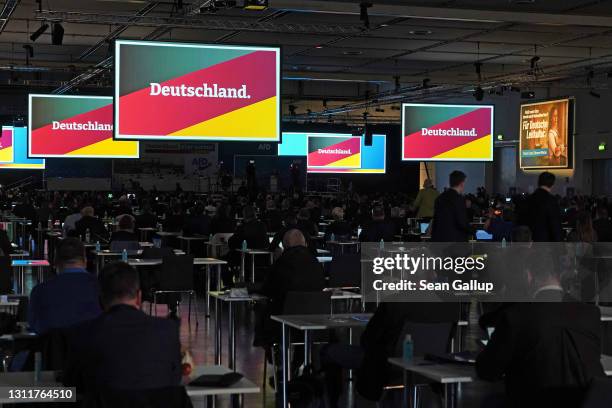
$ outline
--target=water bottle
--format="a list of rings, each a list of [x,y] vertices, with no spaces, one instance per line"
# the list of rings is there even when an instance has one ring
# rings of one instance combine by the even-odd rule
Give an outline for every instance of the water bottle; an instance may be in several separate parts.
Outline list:
[[[506,248],[507,247],[507,243],[505,237],[503,237],[501,242],[501,246],[502,248]]]
[[[337,241],[336,240],[335,234],[333,233],[331,233],[330,237],[330,241],[333,242]]]
[[[410,363],[413,359],[414,345],[410,334],[406,334],[403,344],[403,358],[404,362]]]
[[[34,382],[37,383],[41,381],[42,358],[41,352],[35,352],[34,357]]]
[[[95,250],[96,252],[100,252],[101,250],[101,246],[99,241],[96,242]]]
[[[243,240],[242,243],[242,251],[246,251],[247,249],[247,244],[246,240]]]
[[[85,242],[88,243],[89,243],[91,239],[91,235],[89,227],[87,230],[86,228],[85,238]]]
[[[128,261],[128,257],[127,250],[124,248],[122,251],[122,260],[123,262],[127,262]]]
[[[159,232],[162,232],[163,228],[163,225],[160,223],[158,223],[157,226]]]
[[[381,251],[384,250],[384,241],[382,238],[379,243],[379,248]]]
[[[37,230],[40,231],[42,230],[42,224],[39,220],[37,227]]]
[[[48,219],[47,228],[50,230],[54,229],[53,228],[53,224],[51,218]]]

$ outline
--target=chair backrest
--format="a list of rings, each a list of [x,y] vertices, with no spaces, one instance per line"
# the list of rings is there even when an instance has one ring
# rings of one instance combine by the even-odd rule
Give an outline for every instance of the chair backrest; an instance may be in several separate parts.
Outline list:
[[[414,346],[413,352],[415,356],[424,356],[425,354],[440,355],[444,354],[448,352],[452,333],[455,323],[451,322],[421,323],[415,322],[405,322],[396,343],[394,355],[401,356],[403,352],[403,343],[406,335],[410,333]]]
[[[120,252],[124,250],[129,251],[136,251],[140,249],[139,243],[136,241],[112,241],[110,244],[110,250],[114,252]]]
[[[172,248],[165,247],[159,248],[153,247],[149,247],[143,249],[141,257],[143,259],[162,259],[166,256],[170,256],[174,255]]]
[[[331,292],[316,291],[314,292],[307,292],[291,291],[286,294],[283,306],[282,314],[289,315],[314,314],[328,314],[331,310]]]
[[[158,288],[163,291],[187,291],[194,290],[194,255],[171,255],[162,257],[162,262],[159,285]]]
[[[605,378],[593,378],[580,408],[607,408],[612,406],[612,380]]]
[[[361,287],[361,263],[359,254],[348,254],[344,255],[335,255],[329,265],[329,288]]]
[[[10,256],[2,256],[0,259],[0,293],[9,293],[11,290],[11,279],[13,275],[12,271],[11,260]]]

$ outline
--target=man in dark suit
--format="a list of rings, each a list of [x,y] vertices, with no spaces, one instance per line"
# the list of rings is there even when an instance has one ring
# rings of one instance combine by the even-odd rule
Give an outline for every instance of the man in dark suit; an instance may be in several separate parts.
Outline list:
[[[111,246],[113,242],[138,242],[138,236],[135,230],[135,221],[133,216],[128,214],[124,214],[118,221],[118,230],[112,233],[110,241],[111,241]]]
[[[211,220],[209,216],[205,214],[205,209],[203,203],[197,203],[191,210],[185,221],[185,225],[183,227],[183,236],[208,236],[211,232]]]
[[[281,313],[286,293],[292,291],[321,291],[325,286],[325,278],[322,265],[307,247],[307,243],[305,238],[301,231],[297,229],[290,229],[284,234],[283,241],[283,253],[274,263],[270,269],[264,282],[261,292],[270,299],[270,309],[272,314]]]
[[[58,243],[55,256],[55,261],[58,272],[57,276],[35,286],[31,292],[28,313],[28,323],[31,329],[37,333],[43,334],[52,329],[67,327],[97,317],[101,312],[98,284],[95,276],[86,271],[86,260],[85,249],[82,243],[76,238],[66,238]]]
[[[136,228],[155,228],[157,224],[157,219],[156,215],[152,213],[151,204],[147,201],[143,201],[140,214],[136,216]]]
[[[472,231],[469,223],[465,201],[463,194],[467,176],[463,172],[455,170],[449,175],[449,182],[450,188],[445,191],[436,198],[434,205],[434,212],[432,230],[432,242],[467,242]]]
[[[144,390],[178,386],[182,377],[179,332],[179,324],[175,320],[152,317],[141,311],[141,292],[138,272],[125,263],[119,262],[107,265],[102,271],[101,281],[102,297],[105,309],[105,313],[95,319],[73,327],[68,333],[69,355],[65,375],[66,384],[84,387],[80,392],[107,390]]]
[[[526,208],[528,209],[528,224],[532,232],[533,242],[558,242],[562,240],[561,216],[561,211],[557,199],[550,193],[555,183],[555,177],[552,173],[544,172],[539,175],[538,182],[538,188],[528,199]]]
[[[385,214],[383,206],[375,206],[372,211],[372,220],[365,224],[359,236],[359,242],[378,242],[382,240],[386,242],[390,242],[394,241],[395,226],[392,222],[385,220]]]
[[[601,346],[600,327],[600,312],[597,306],[577,302],[566,295],[560,285],[558,270],[552,254],[544,252],[527,260],[527,273],[534,289],[534,302],[507,305],[502,307],[493,321],[496,328],[485,349],[478,356],[476,366],[479,377],[493,381],[504,379],[506,386],[506,399],[510,407],[575,407],[580,406],[586,388],[594,377],[603,377],[604,373],[600,361]]]
[[[252,206],[248,205],[243,208],[243,223],[236,228],[233,236],[229,239],[228,244],[231,249],[240,249],[244,240],[246,240],[248,249],[265,249],[269,247],[269,242],[267,234],[267,230],[265,224],[256,218],[255,210]]]
[[[607,207],[604,205],[598,205],[597,210],[597,217],[593,222],[593,226],[597,234],[598,242],[612,242],[612,220],[610,220]]]
[[[104,240],[108,239],[108,232],[105,227],[103,222],[99,218],[95,217],[93,207],[89,206],[85,206],[81,211],[82,216],[80,220],[75,223],[75,230],[77,237],[84,238],[88,230],[89,230],[92,241]]]

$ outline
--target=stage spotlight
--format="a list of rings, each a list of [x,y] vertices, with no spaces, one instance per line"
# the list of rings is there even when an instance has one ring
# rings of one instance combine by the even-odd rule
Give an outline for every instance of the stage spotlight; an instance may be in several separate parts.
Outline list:
[[[521,93],[521,98],[524,99],[534,99],[536,96],[534,91],[526,91]]]
[[[33,43],[34,42],[49,28],[49,25],[45,23],[43,23],[35,32],[30,35],[30,39]]]
[[[60,23],[55,23],[53,24],[52,33],[52,45],[63,45],[64,29]]]
[[[475,90],[473,94],[474,98],[478,101],[482,101],[484,97],[484,92],[483,90],[479,85]]]

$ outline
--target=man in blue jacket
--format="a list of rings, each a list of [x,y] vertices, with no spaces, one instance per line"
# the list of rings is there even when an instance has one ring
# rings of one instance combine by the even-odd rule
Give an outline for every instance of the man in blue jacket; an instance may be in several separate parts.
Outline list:
[[[98,283],[95,276],[86,270],[86,257],[84,245],[76,238],[66,238],[59,243],[56,249],[55,259],[58,275],[34,287],[31,293],[28,314],[28,322],[31,329],[37,333],[43,334],[51,329],[64,328],[97,317],[101,312]]]

